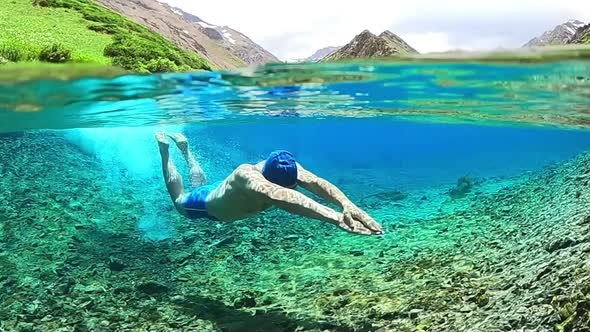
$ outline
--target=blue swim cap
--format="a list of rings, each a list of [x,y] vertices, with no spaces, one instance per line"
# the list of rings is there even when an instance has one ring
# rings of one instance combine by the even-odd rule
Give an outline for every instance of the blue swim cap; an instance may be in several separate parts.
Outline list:
[[[297,165],[294,157],[290,152],[283,150],[277,150],[270,154],[266,161],[262,171],[263,176],[270,182],[286,187],[294,187],[297,183]]]

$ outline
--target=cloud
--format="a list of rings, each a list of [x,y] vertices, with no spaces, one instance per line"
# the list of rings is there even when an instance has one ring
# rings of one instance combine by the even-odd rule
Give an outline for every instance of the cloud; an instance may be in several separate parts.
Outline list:
[[[435,52],[443,50],[450,50],[454,48],[454,45],[451,44],[448,34],[441,32],[424,32],[422,33],[408,33],[403,35],[403,39],[409,44],[416,48],[419,52],[424,53],[431,52]]]
[[[563,5],[556,1],[538,0],[517,0],[511,1],[499,0],[494,2],[466,1],[451,1],[429,2],[429,9],[418,14],[412,13],[407,13],[398,18],[390,27],[394,31],[402,35],[406,34],[422,34],[436,32],[441,32],[447,34],[449,45],[453,48],[476,49],[491,49],[501,47],[519,47],[533,37],[571,18],[589,19],[589,5],[578,1],[579,7],[570,6],[573,2]]]
[[[282,59],[302,58],[310,55],[316,50],[326,46],[343,45],[366,28],[376,33],[388,29],[399,35],[421,52],[443,51],[458,48],[475,50],[490,49],[501,47],[518,47],[533,37],[571,18],[590,22],[590,1],[584,0],[497,0],[493,1],[459,0],[416,0],[410,1],[388,0],[341,1],[333,0],[297,0],[280,2],[267,0],[247,1],[230,0],[218,1],[165,0],[169,3],[190,12],[211,23],[219,25],[228,25],[244,33]]]

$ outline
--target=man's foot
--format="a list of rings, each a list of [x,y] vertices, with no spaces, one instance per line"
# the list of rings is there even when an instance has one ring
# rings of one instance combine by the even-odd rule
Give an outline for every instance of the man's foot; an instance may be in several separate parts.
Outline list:
[[[175,143],[180,151],[186,154],[188,151],[188,141],[186,137],[181,133],[170,133],[172,134],[167,134]]]
[[[167,152],[169,147],[169,143],[167,140],[166,135],[163,131],[159,131],[155,133],[155,137],[158,143],[160,150],[161,154],[163,152]]]

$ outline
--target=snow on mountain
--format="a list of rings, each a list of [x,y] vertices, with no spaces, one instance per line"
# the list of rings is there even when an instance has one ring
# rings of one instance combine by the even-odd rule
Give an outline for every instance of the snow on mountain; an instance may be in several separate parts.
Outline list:
[[[555,26],[554,29],[546,31],[540,36],[532,39],[522,46],[525,47],[543,46],[552,45],[560,45],[567,44],[574,35],[577,29],[584,26],[584,22],[577,20],[572,19],[562,24]]]

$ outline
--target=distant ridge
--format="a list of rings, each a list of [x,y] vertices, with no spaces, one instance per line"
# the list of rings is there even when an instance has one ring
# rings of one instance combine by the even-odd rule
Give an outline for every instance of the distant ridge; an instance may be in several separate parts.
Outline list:
[[[568,44],[576,33],[577,29],[584,26],[584,22],[577,20],[572,19],[562,24],[556,26],[551,30],[545,31],[541,36],[533,38],[523,45],[523,47],[548,46],[551,45],[559,45]]]
[[[353,38],[349,43],[325,57],[320,61],[334,61],[342,59],[367,58],[378,57],[384,57],[402,54],[417,54],[418,52],[401,38],[390,31],[384,31],[378,36],[372,33],[368,30],[365,30]]]
[[[304,60],[307,62],[316,62],[320,61],[325,57],[337,50],[341,48],[340,46],[336,47],[332,46],[328,46],[318,50],[315,52],[309,57]]]

